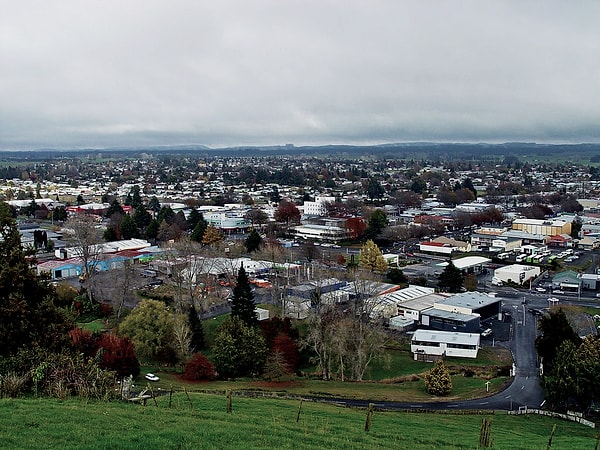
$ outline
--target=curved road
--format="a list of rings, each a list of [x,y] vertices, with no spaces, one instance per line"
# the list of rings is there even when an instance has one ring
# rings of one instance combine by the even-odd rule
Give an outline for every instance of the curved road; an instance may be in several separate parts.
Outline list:
[[[537,320],[535,316],[527,312],[527,306],[522,304],[519,299],[503,299],[503,304],[511,309],[513,317],[512,334],[509,345],[516,365],[516,373],[511,384],[503,391],[488,397],[463,401],[431,402],[371,402],[367,400],[333,399],[320,398],[317,400],[343,405],[358,407],[366,407],[370,403],[374,403],[375,407],[383,409],[408,410],[429,409],[486,410],[510,410],[517,409],[521,406],[527,406],[531,408],[537,408],[541,406],[544,400],[544,394],[539,382],[539,371],[535,346],[535,341],[537,329]]]

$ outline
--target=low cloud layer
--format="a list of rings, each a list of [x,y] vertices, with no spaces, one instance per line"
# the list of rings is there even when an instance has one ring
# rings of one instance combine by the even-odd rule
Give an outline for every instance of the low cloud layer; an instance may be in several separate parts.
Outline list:
[[[103,147],[197,143],[212,146],[267,144],[371,143],[417,141],[472,141],[600,142],[600,57],[600,2],[523,1],[277,1],[273,0],[201,2],[188,0],[64,1],[54,2],[23,0],[3,4],[0,22],[0,149]]]

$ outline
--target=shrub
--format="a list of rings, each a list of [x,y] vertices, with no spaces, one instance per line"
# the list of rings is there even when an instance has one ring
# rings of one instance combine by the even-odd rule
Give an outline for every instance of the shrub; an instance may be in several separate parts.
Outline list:
[[[451,377],[448,369],[442,359],[435,361],[434,366],[430,371],[425,374],[424,379],[425,385],[428,393],[438,396],[448,395],[451,391],[452,385]]]
[[[103,318],[107,318],[111,316],[113,312],[113,308],[111,304],[105,303],[101,303],[99,306],[99,310],[98,312],[99,316]]]
[[[98,340],[98,336],[94,335],[88,330],[80,328],[74,328],[68,333],[76,349],[86,357],[94,357],[97,352],[99,347]]]
[[[129,375],[137,376],[140,372],[140,365],[134,351],[134,346],[131,340],[126,337],[118,337],[112,334],[105,334],[101,336],[98,344],[100,348],[99,357],[99,364],[102,368],[115,371],[118,377],[122,378]]]
[[[209,361],[207,357],[200,353],[197,353],[186,363],[183,378],[190,381],[205,380],[213,380],[216,376],[214,365]]]
[[[28,375],[18,374],[14,372],[10,372],[0,376],[0,398],[10,397],[11,398],[17,397],[24,392],[29,379]]]

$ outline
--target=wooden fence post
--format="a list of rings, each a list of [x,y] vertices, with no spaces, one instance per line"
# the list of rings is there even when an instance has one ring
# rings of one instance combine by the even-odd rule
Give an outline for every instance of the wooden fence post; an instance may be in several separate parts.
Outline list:
[[[374,410],[374,405],[373,403],[369,403],[366,421],[365,424],[365,430],[367,433],[370,429],[372,420],[372,418]]]
[[[228,389],[226,391],[226,412],[231,414],[232,410],[231,395],[231,391],[232,390]]]
[[[298,409],[297,414],[296,422],[299,422],[301,411],[302,407],[303,399],[301,399],[299,405]]]
[[[556,424],[554,424],[552,430],[547,446],[547,450],[549,450],[551,448],[553,437],[555,433],[556,429]]]

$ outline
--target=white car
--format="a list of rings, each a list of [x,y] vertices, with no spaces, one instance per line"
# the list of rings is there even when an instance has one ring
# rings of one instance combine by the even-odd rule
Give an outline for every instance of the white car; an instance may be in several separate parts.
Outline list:
[[[546,292],[546,289],[542,287],[537,287],[535,288],[537,292],[543,293]]]
[[[145,379],[155,382],[160,380],[160,378],[152,373],[148,373],[145,375]]]

